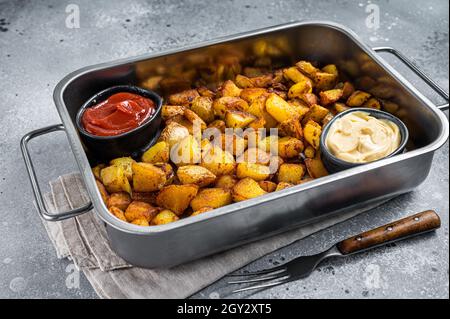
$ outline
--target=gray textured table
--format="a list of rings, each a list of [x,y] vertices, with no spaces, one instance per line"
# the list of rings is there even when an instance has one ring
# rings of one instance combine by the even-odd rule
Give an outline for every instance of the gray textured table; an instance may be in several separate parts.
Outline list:
[[[95,294],[86,279],[81,276],[79,288],[70,288],[71,262],[58,260],[32,203],[32,194],[19,150],[19,138],[30,130],[60,122],[52,101],[52,91],[57,82],[69,72],[87,65],[183,45],[258,28],[303,19],[323,19],[343,23],[358,33],[371,46],[389,45],[396,47],[410,57],[448,91],[448,33],[449,1],[372,1],[379,6],[381,22],[379,30],[368,29],[365,22],[368,15],[365,10],[370,1],[263,1],[259,0],[229,1],[104,1],[108,5],[85,0],[69,1],[80,6],[80,29],[66,29],[66,2],[56,1],[0,1],[0,79],[1,83],[0,124],[0,198],[1,205],[0,226],[0,298],[96,298]],[[436,155],[430,176],[416,191],[399,197],[384,205],[349,221],[316,234],[250,265],[248,269],[265,267],[301,254],[315,253],[348,236],[425,209],[436,209],[443,221],[443,227],[435,234],[403,242],[346,259],[327,262],[307,279],[258,293],[250,297],[290,298],[399,298],[449,298],[449,151],[447,143]],[[34,156],[42,182],[76,169],[69,147],[61,132],[33,143]],[[434,101],[439,100],[424,84],[392,60],[393,65]],[[218,297],[225,282],[220,280],[194,297]]]

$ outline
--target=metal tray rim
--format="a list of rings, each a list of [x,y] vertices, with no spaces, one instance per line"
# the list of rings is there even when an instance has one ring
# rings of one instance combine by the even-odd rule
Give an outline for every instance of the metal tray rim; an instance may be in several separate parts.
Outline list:
[[[291,195],[298,192],[325,184],[367,171],[434,151],[443,145],[448,138],[449,130],[446,117],[429,99],[425,97],[369,47],[363,43],[353,31],[342,25],[333,22],[312,20],[284,24],[218,38],[188,46],[166,50],[161,52],[145,54],[134,57],[121,59],[85,67],[71,73],[62,79],[55,87],[53,96],[56,107],[66,129],[66,133],[77,163],[81,171],[89,193],[101,219],[109,225],[121,231],[139,235],[149,235],[184,227],[192,223],[197,223],[252,206],[258,206],[274,199]],[[232,204],[216,209],[209,214],[203,214],[187,219],[183,219],[174,223],[146,228],[126,223],[109,214],[101,199],[100,194],[94,184],[94,177],[91,171],[87,158],[77,134],[76,130],[69,116],[63,100],[63,94],[67,86],[77,78],[91,72],[119,65],[124,65],[140,61],[199,48],[267,33],[307,25],[317,25],[329,27],[345,34],[407,89],[425,104],[441,119],[442,129],[438,138],[427,146],[390,158],[371,163],[312,181],[306,184],[300,185],[254,199]]]

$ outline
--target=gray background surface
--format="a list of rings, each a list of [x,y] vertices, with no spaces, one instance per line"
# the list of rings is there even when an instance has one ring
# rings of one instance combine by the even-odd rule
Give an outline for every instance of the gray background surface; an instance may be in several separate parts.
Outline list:
[[[72,269],[68,260],[58,260],[32,203],[32,195],[19,149],[19,141],[22,135],[33,129],[60,122],[52,100],[52,91],[57,82],[69,72],[87,65],[185,45],[226,35],[297,20],[320,19],[342,23],[356,31],[365,42],[372,46],[394,46],[412,59],[448,91],[448,65],[449,45],[448,30],[449,2],[445,0],[421,1],[372,1],[380,7],[381,25],[377,31],[366,28],[366,7],[371,1],[263,1],[259,0],[227,1],[98,1],[0,1],[0,186],[0,235],[0,298],[95,298],[96,294],[82,275],[79,288],[69,289],[65,283]],[[345,259],[326,262],[307,279],[251,295],[242,294],[236,297],[303,298],[449,298],[449,152],[448,143],[436,155],[430,176],[417,190],[346,222],[311,236],[248,266],[248,270],[263,268],[303,254],[316,253],[351,235],[425,209],[435,209],[442,218],[443,226],[437,233],[410,240]],[[62,133],[56,133],[33,143],[33,155],[43,184],[61,174],[77,170],[70,149]],[[65,26],[65,8],[71,2],[80,7],[81,29],[70,29]],[[386,59],[435,102],[440,101],[424,84],[393,59]],[[200,298],[226,297],[227,288],[223,279],[195,295]]]

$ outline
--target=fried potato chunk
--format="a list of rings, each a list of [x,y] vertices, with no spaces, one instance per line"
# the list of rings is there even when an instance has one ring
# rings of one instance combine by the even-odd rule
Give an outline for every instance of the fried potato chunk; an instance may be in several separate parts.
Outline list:
[[[148,149],[142,156],[142,161],[146,163],[160,163],[164,162],[165,163],[169,161],[170,154],[169,151],[169,144],[164,141],[162,141],[157,143]]]
[[[313,120],[309,120],[304,127],[304,137],[307,142],[315,149],[318,150],[320,146],[320,138],[322,130],[321,126]]]
[[[110,213],[121,220],[125,222],[127,222],[128,221],[125,216],[124,212],[119,208],[114,206],[113,206],[109,208]]]
[[[157,197],[157,202],[158,206],[168,209],[175,213],[177,216],[182,215],[189,205],[192,199],[197,195],[198,189],[198,185],[187,184],[189,185],[170,185],[163,188],[159,193]]]
[[[242,179],[233,187],[232,192],[232,197],[235,202],[237,202],[257,197],[261,196],[267,193],[264,191],[256,181],[250,178],[245,178],[243,179]]]
[[[131,198],[129,194],[125,192],[119,192],[117,193],[112,193],[109,198],[107,202],[107,206],[108,208],[112,207],[116,207],[122,210],[123,211],[125,211],[131,202]]]
[[[167,210],[163,210],[160,212],[152,219],[151,224],[152,225],[162,225],[174,222],[178,220],[179,220],[179,218],[175,213],[171,211],[166,209]]]
[[[296,184],[300,183],[301,180],[305,174],[306,170],[303,164],[297,164],[285,163],[281,165],[280,166],[278,173],[278,182],[283,182],[292,184]]]
[[[152,164],[148,163],[132,163],[133,175],[133,189],[138,192],[151,192],[159,190],[163,188],[166,183],[167,179],[166,173],[160,168]]]
[[[236,174],[239,179],[242,179],[247,177],[252,179],[256,181],[262,181],[268,179],[270,175],[270,168],[267,166],[259,164],[243,162],[237,165]]]
[[[107,190],[111,193],[117,192],[124,191],[131,194],[132,190],[124,169],[123,166],[111,165],[101,170],[100,175],[103,184]]]
[[[227,205],[231,203],[232,201],[231,191],[223,188],[206,188],[201,190],[200,190],[193,200],[191,201],[190,205],[194,212],[206,207],[218,208]]]
[[[146,222],[149,222],[156,216],[158,212],[158,208],[154,207],[148,203],[136,201],[132,201],[128,206],[124,214],[127,221],[131,222],[137,219],[144,219],[148,221]]]
[[[198,187],[203,187],[207,186],[212,183],[216,180],[216,176],[212,172],[202,166],[194,165],[181,166],[177,171],[177,176],[182,184],[194,184],[200,186]]]
[[[317,157],[312,159],[310,158],[305,159],[305,164],[309,175],[313,178],[318,178],[326,176],[329,174],[320,158]]]
[[[231,190],[237,182],[237,179],[231,175],[223,175],[218,178],[217,179],[215,185],[216,188],[221,188],[229,190]]]

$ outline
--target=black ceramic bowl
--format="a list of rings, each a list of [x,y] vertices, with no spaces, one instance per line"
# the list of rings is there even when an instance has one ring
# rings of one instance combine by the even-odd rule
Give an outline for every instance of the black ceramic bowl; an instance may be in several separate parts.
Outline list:
[[[82,140],[88,150],[97,158],[101,160],[108,160],[119,157],[126,156],[137,156],[154,144],[158,137],[161,123],[161,111],[163,100],[159,95],[152,91],[146,90],[135,86],[125,85],[121,85],[106,89],[96,94],[84,103],[77,113],[76,124]],[[155,104],[155,113],[144,123],[133,130],[114,136],[98,136],[88,133],[84,128],[81,121],[83,113],[86,109],[95,105],[107,99],[112,95],[121,92],[127,92],[136,94],[151,99]]]
[[[333,155],[328,149],[325,142],[330,128],[336,120],[350,113],[360,111],[365,112],[378,119],[383,119],[390,120],[398,126],[401,136],[401,141],[399,146],[396,151],[383,158],[388,158],[404,152],[407,143],[409,138],[409,133],[405,124],[397,117],[389,113],[375,109],[367,108],[352,108],[337,115],[325,126],[322,132],[320,142],[320,146],[322,154],[322,160],[325,166],[330,173],[338,172],[347,169],[366,164],[368,163],[353,163],[342,160]]]

